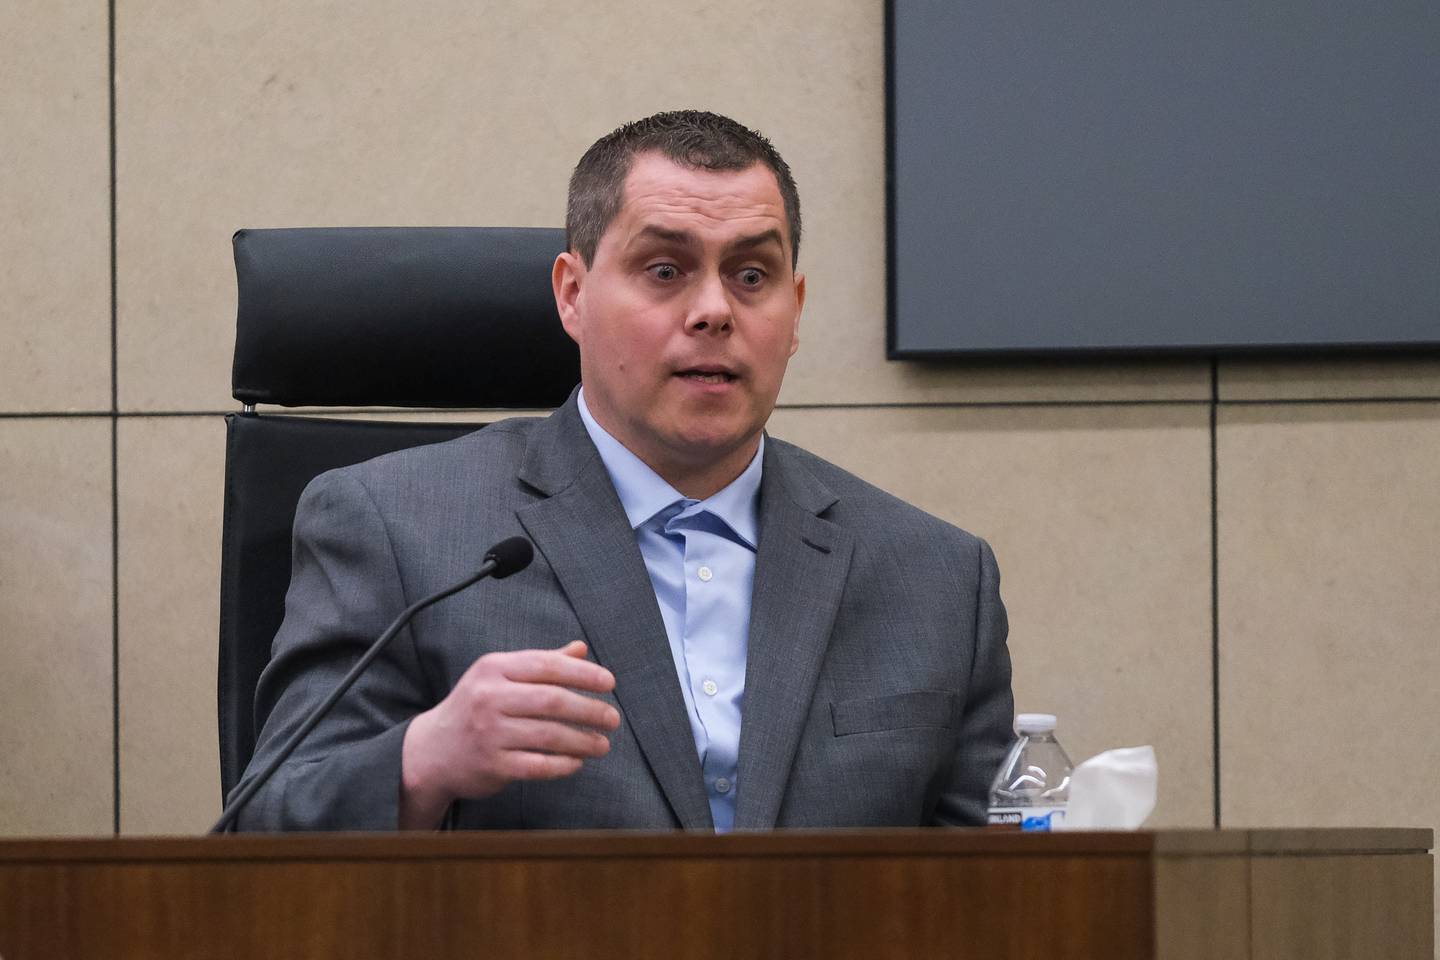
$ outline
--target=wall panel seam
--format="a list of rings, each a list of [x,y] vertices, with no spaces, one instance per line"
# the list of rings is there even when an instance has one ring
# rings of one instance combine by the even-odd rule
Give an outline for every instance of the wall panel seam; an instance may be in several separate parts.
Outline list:
[[[111,497],[112,631],[111,646],[112,690],[112,830],[117,835],[121,832],[119,627],[120,621],[118,446],[118,310],[117,211],[116,46],[115,1],[107,0],[107,72],[108,94],[110,314],[110,383]]]
[[[1214,828],[1220,829],[1222,817],[1222,785],[1220,665],[1219,604],[1218,484],[1219,476],[1218,444],[1219,390],[1219,357],[1211,361],[1211,398],[1209,414],[1211,585],[1212,749],[1212,781],[1213,785],[1212,818]]]
[[[777,404],[777,411],[848,411],[925,409],[1000,409],[1174,407],[1178,406],[1209,407],[1404,405],[1440,405],[1440,397],[1394,397],[1245,400],[1205,399],[983,401],[955,402],[913,402]],[[241,412],[238,407],[226,409],[85,410],[0,411],[0,420],[219,417]],[[408,414],[473,414],[493,418],[506,416],[543,415],[545,411],[510,411],[493,408],[424,408],[364,407],[304,408],[262,407],[258,412],[262,415],[324,416],[331,415],[383,414],[391,418]]]

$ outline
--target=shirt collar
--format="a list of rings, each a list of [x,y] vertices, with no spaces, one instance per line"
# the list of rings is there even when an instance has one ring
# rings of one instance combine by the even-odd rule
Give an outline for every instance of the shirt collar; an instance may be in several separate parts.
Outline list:
[[[598,423],[587,408],[583,388],[579,392],[577,406],[586,431],[595,445],[633,530],[678,501],[686,505],[682,515],[707,511],[722,521],[753,550],[758,546],[759,497],[765,440],[763,432],[756,453],[747,467],[736,479],[706,500],[697,502],[681,494]]]

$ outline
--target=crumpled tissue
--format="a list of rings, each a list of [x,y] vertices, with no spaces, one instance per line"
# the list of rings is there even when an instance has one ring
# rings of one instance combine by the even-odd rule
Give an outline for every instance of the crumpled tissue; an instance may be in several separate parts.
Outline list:
[[[1073,769],[1069,787],[1069,797],[1063,830],[1137,830],[1154,809],[1157,794],[1158,768],[1153,746],[1146,745],[1106,751],[1083,762]]]

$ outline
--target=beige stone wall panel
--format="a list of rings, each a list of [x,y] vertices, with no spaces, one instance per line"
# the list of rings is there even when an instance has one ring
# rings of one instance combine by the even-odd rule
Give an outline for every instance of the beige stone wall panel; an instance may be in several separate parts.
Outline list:
[[[122,418],[119,435],[120,660],[121,831],[128,834],[203,832],[220,813],[220,791],[216,703],[221,531],[225,445],[223,421],[218,417]]]
[[[1440,826],[1440,798],[1435,788],[1440,752],[1435,717],[1440,714],[1440,642],[1440,500],[1440,403],[1223,407],[1220,420],[1219,571],[1223,823],[1228,826]]]
[[[1407,353],[1383,356],[1316,357],[1269,360],[1258,358],[1224,360],[1220,365],[1218,384],[1222,400],[1343,400],[1440,398],[1440,356]]]
[[[102,418],[0,419],[0,836],[109,833],[113,827],[112,644],[112,584],[109,420]]]
[[[22,2],[0,5],[0,37],[5,38],[0,68],[0,248],[0,412],[97,411],[110,409],[110,266],[109,103],[106,5]]]

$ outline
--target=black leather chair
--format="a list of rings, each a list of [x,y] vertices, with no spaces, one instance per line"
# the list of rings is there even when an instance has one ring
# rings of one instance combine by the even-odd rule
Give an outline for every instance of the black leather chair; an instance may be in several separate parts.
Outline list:
[[[228,415],[219,642],[218,702],[222,797],[237,783],[254,750],[256,733],[265,718],[254,715],[254,691],[281,620],[289,578],[291,529],[298,497],[309,480],[326,470],[402,448],[453,438],[484,425],[306,417],[256,412],[255,404],[290,406],[544,409],[560,405],[579,380],[578,351],[559,326],[549,282],[551,264],[563,245],[563,230],[552,229],[446,228],[312,228],[239,231],[233,239],[239,291],[232,386],[244,412]]]

